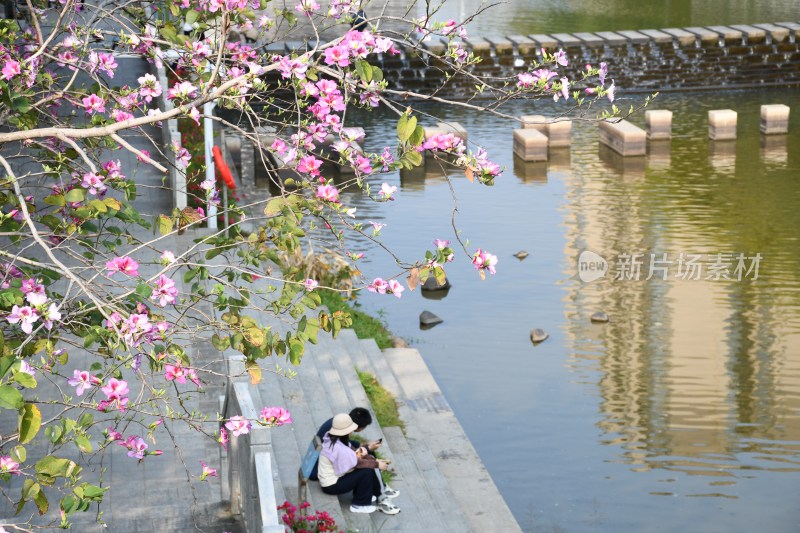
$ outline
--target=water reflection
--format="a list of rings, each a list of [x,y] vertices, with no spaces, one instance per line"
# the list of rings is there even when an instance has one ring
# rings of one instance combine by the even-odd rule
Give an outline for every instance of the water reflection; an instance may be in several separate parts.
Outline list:
[[[797,252],[798,229],[787,226],[784,216],[794,219],[799,197],[788,173],[766,173],[760,162],[791,164],[785,138],[773,140],[750,134],[736,142],[708,142],[708,161],[693,157],[691,143],[702,139],[701,123],[693,136],[655,150],[651,143],[646,169],[642,158],[621,158],[609,150],[600,150],[599,161],[609,172],[596,173],[596,163],[579,164],[564,177],[567,187],[565,218],[567,234],[564,256],[573,259],[564,275],[572,278],[579,252],[592,249],[612,264],[608,277],[592,283],[569,282],[567,314],[580,316],[566,325],[574,368],[594,367],[599,373],[601,443],[621,449],[616,459],[636,472],[667,471],[700,478],[709,488],[682,495],[738,499],[742,490],[736,485],[759,472],[800,473],[800,357],[797,263],[785,261]],[[709,279],[709,264],[718,253],[761,253],[765,259],[757,279],[726,281]],[[682,253],[701,254],[705,259],[703,275],[697,280],[676,279],[674,267],[665,281],[659,274],[645,282],[647,259],[650,253],[675,258]],[[640,280],[614,280],[615,257],[642,252],[645,262]],[[588,324],[588,316],[598,308],[613,316],[612,322],[603,326]],[[673,491],[653,490],[652,495],[674,495]],[[777,286],[786,298],[776,297]],[[716,179],[725,176],[727,185]]]

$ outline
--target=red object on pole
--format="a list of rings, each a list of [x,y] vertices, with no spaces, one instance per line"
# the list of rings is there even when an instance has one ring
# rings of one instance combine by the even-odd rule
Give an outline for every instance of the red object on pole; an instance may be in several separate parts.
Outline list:
[[[229,167],[223,159],[221,151],[219,147],[215,145],[212,149],[213,157],[218,177],[222,179],[227,187],[232,190],[236,190],[236,185]]]

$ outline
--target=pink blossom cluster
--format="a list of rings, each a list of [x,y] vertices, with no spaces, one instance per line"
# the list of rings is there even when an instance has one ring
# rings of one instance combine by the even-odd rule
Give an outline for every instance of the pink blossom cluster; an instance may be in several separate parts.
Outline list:
[[[24,295],[27,305],[21,306],[15,304],[6,318],[7,322],[13,325],[18,323],[22,331],[28,335],[32,333],[34,324],[41,319],[44,326],[47,330],[51,330],[55,322],[62,319],[58,304],[50,300],[45,291],[45,287],[37,279],[27,278],[22,281],[20,288]]]
[[[191,381],[200,388],[201,383],[194,368],[184,367],[179,361],[175,364],[166,364],[164,376],[167,381],[174,381],[185,385],[187,378]]]
[[[161,307],[171,304],[175,304],[177,300],[178,290],[174,281],[170,278],[162,274],[156,282],[156,285],[151,296],[153,300],[158,302]]]
[[[480,271],[486,270],[491,274],[496,274],[495,266],[498,260],[497,257],[479,248],[473,256],[472,264]]]
[[[451,132],[449,133],[438,133],[425,140],[422,144],[420,150],[440,151],[459,155],[463,153],[466,149],[464,142],[461,138]]]
[[[127,454],[128,457],[142,460],[148,448],[148,445],[142,437],[133,435],[124,440],[118,440],[117,444],[121,445],[129,450]]]
[[[0,456],[0,475],[21,475],[20,468],[20,464],[12,459],[10,456]]]
[[[368,30],[360,31],[355,29],[348,32],[337,45],[327,48],[324,53],[324,60],[327,65],[335,65],[344,68],[350,65],[353,60],[364,59],[371,53],[387,53],[395,55],[400,53],[391,39],[382,37],[376,37]]]
[[[261,411],[259,420],[263,423],[272,427],[279,427],[286,424],[291,424],[293,421],[290,412],[281,407],[264,407]]]
[[[236,415],[231,417],[225,424],[225,428],[227,428],[231,433],[235,437],[240,435],[249,433],[250,429],[253,425],[247,419],[240,415]]]
[[[380,294],[392,294],[398,298],[401,298],[402,293],[405,289],[404,285],[393,279],[387,281],[380,278],[375,278],[372,283],[367,286],[368,291]]]
[[[163,340],[170,326],[166,321],[151,322],[146,307],[141,303],[136,306],[136,313],[130,314],[128,318],[124,320],[120,313],[115,312],[110,315],[110,319],[106,321],[107,328],[111,330],[118,330],[125,344],[130,347],[134,347],[138,346],[143,342],[151,343]]]
[[[110,378],[105,386],[101,387],[101,391],[106,395],[106,399],[99,402],[97,409],[103,412],[107,412],[113,409],[118,409],[122,412],[124,412],[129,401],[128,395],[129,389],[126,381],[114,378]]]
[[[200,0],[198,3],[199,10],[204,12],[213,13],[225,10],[229,11],[238,10],[240,11],[248,8],[255,9],[259,9],[261,3],[257,0]],[[182,0],[183,4],[183,7],[188,8],[194,4],[188,0]]]

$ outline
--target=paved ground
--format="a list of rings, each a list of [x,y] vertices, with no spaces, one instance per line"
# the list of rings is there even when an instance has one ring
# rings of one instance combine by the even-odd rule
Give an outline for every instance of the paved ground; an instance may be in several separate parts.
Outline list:
[[[199,531],[211,533],[239,532],[240,528],[221,499],[220,478],[210,477],[202,483],[197,478],[201,472],[200,459],[214,468],[220,468],[219,445],[183,424],[171,424],[155,433],[156,443],[148,442],[150,449],[162,449],[162,456],[151,456],[140,462],[127,456],[124,447],[111,445],[105,453],[86,466],[84,472],[87,481],[95,483],[102,478],[103,486],[110,486],[99,518],[106,526],[99,524],[96,509],[74,515],[73,530],[87,533],[105,531],[119,533],[184,532]],[[124,150],[118,150],[112,156],[123,161],[123,169],[136,168],[135,177],[140,193],[136,203],[141,212],[150,214],[171,213],[171,194],[162,187],[162,174],[152,167],[136,162],[135,156]],[[224,388],[219,378],[216,383],[208,383],[200,394],[193,394],[186,402],[187,409],[198,409],[214,417],[219,409],[218,397]],[[206,366],[211,370],[222,371],[219,351],[207,349],[208,339],[196,338],[190,353],[198,366]],[[140,59],[121,59],[114,83],[136,85],[136,78],[146,73],[146,64]],[[22,479],[15,476],[12,488],[0,501],[0,525],[12,523]],[[70,360],[65,370],[70,375],[74,368],[87,368],[91,362],[86,354],[70,351]],[[170,238],[163,241],[163,248],[176,251],[189,244],[195,236],[189,231],[179,240]],[[0,417],[0,434],[10,433],[16,425],[16,416],[4,410]],[[44,519],[58,523],[58,503],[55,495],[51,502],[51,511],[43,518],[33,518],[38,523]],[[28,457],[41,456],[45,451],[41,444],[38,448],[28,446]],[[140,136],[127,139],[138,148],[147,148],[146,141]],[[93,433],[95,447],[101,431],[113,421],[99,425]],[[127,431],[145,436],[147,429],[131,426]],[[161,138],[157,128],[151,128],[146,132],[156,139]],[[58,454],[77,456],[77,451],[72,447]],[[21,516],[28,516],[35,511],[30,503]],[[217,422],[211,422],[206,427],[211,431],[216,430]],[[41,397],[51,396],[42,390]],[[195,388],[179,386],[185,391]],[[143,237],[153,236],[148,231]],[[187,288],[179,287],[184,294]]]

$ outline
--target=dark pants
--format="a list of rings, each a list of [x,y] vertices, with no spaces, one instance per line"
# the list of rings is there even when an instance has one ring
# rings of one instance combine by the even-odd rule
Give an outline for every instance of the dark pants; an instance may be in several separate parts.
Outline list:
[[[380,496],[381,492],[380,482],[375,474],[375,469],[365,468],[351,471],[338,479],[336,484],[326,487],[322,487],[323,493],[335,495],[344,494],[353,491],[353,505],[366,506],[371,504],[372,496]]]

